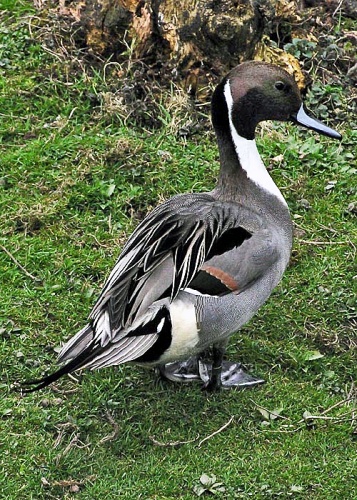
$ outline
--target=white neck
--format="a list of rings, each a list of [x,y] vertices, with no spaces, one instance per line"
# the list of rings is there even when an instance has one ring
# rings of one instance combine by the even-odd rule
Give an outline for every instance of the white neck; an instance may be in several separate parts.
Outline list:
[[[238,134],[236,129],[233,124],[232,117],[233,100],[230,87],[229,79],[224,86],[224,94],[228,109],[230,129],[232,138],[239,161],[240,165],[245,171],[249,179],[250,179],[261,188],[279,198],[286,206],[286,202],[282,194],[267,171],[258,151],[255,140],[249,140],[242,137]]]

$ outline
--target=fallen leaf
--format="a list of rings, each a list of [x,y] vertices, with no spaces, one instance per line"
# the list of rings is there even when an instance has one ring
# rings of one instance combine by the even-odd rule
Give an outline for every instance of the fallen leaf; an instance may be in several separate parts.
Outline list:
[[[324,357],[324,355],[317,350],[313,350],[315,351],[309,351],[305,353],[304,358],[305,361],[311,361],[319,359]]]
[[[292,485],[291,487],[291,491],[294,492],[301,492],[303,491],[303,487],[301,486],[296,485]]]
[[[211,487],[216,481],[216,477],[217,476],[213,475],[210,476],[206,474],[202,474],[200,478],[200,480],[201,484],[207,487]]]
[[[284,418],[280,415],[284,408],[282,407],[277,409],[271,410],[273,411],[264,408],[262,407],[257,407],[258,410],[266,421],[270,421],[274,420],[278,418]]]

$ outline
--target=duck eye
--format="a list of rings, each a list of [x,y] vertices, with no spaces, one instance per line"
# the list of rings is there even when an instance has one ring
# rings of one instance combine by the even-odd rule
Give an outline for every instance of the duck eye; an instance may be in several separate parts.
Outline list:
[[[275,88],[280,91],[281,91],[285,90],[286,86],[282,81],[277,81],[275,84]]]

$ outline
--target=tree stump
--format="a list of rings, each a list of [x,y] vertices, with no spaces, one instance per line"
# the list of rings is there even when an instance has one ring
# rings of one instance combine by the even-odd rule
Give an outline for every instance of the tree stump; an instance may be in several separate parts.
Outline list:
[[[106,57],[111,56],[118,61],[122,56],[141,60],[148,65],[159,65],[168,61],[179,72],[201,66],[212,68],[218,71],[232,67],[241,61],[253,58],[264,35],[281,30],[289,30],[289,24],[297,18],[295,2],[286,0],[100,0],[68,1],[61,0],[60,12],[70,14],[75,17],[83,29],[86,45],[95,53]]]

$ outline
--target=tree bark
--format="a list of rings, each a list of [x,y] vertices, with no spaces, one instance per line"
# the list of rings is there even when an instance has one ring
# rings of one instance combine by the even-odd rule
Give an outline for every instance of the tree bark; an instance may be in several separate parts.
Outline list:
[[[195,67],[206,65],[219,71],[221,67],[231,67],[243,60],[251,59],[263,37],[269,31],[277,32],[280,26],[288,27],[290,22],[297,18],[295,1],[282,0],[94,0],[67,1],[63,6],[66,12],[76,12],[77,19],[83,27],[85,35],[85,43],[96,53],[105,56],[111,55],[117,60],[124,56],[142,60],[149,65],[161,64],[168,61],[180,72]]]

